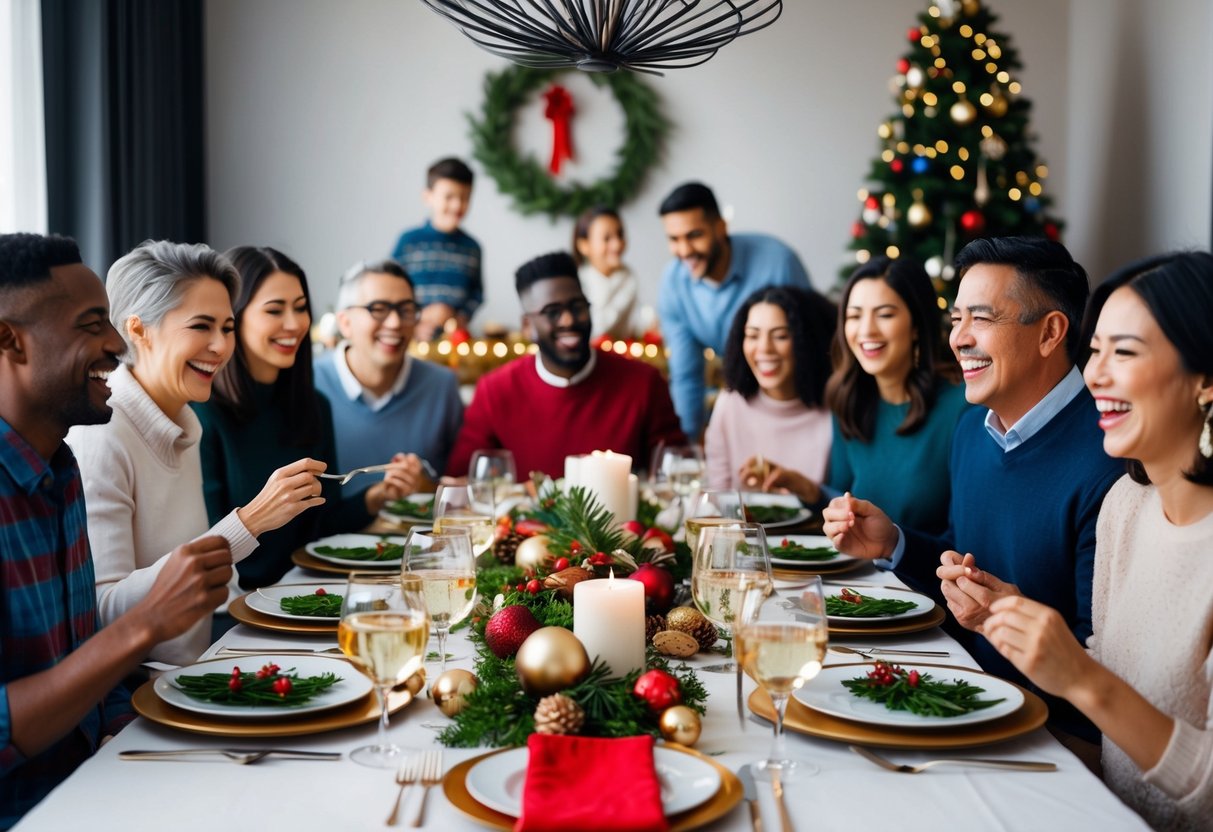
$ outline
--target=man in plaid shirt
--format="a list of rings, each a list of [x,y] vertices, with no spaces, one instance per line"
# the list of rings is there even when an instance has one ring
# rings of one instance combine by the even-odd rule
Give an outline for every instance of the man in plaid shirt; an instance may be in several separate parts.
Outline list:
[[[97,629],[93,565],[88,541],[82,484],[75,459],[63,440],[71,425],[104,423],[110,419],[107,379],[125,345],[108,319],[108,301],[101,280],[82,263],[74,240],[29,234],[0,235],[0,828],[8,829],[98,747],[104,736],[130,718],[128,698],[119,685],[155,644],[178,635],[226,599],[232,559],[225,539],[211,536],[177,547],[145,599],[109,627]]]

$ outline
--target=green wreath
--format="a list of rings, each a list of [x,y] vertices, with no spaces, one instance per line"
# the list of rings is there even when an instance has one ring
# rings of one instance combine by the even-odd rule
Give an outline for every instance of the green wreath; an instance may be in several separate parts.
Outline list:
[[[566,70],[549,70],[512,66],[498,73],[486,75],[484,104],[479,119],[469,114],[474,156],[495,181],[502,192],[512,197],[516,210],[525,215],[545,213],[554,219],[559,215],[576,216],[596,204],[617,207],[628,201],[639,189],[647,172],[659,158],[663,139],[670,125],[660,112],[658,94],[632,73],[587,74],[595,84],[609,86],[625,115],[624,143],[617,152],[617,164],[611,174],[588,185],[573,183],[567,186],[559,185],[533,157],[521,158],[515,149],[511,137],[516,110],[538,89]]]

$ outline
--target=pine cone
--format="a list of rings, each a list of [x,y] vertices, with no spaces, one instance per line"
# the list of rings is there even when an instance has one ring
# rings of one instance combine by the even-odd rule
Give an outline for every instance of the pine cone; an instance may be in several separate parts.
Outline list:
[[[655,634],[666,629],[666,622],[664,616],[659,615],[651,615],[646,617],[646,643],[652,643]]]
[[[576,734],[584,724],[585,714],[582,708],[571,698],[563,694],[554,694],[541,699],[534,714],[535,731],[544,734]]]
[[[708,650],[715,644],[719,637],[717,629],[705,616],[696,609],[685,607],[678,607],[671,610],[667,615],[667,628],[684,632],[695,638],[702,650]]]
[[[493,551],[494,555],[499,562],[504,565],[513,565],[515,561],[515,554],[519,544],[524,538],[516,533],[511,531],[496,542]]]

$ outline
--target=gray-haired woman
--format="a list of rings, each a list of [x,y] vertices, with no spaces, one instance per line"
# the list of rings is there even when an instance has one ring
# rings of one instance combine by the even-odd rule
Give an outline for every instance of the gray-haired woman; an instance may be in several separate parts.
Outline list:
[[[188,404],[210,399],[213,378],[234,353],[232,299],[239,287],[239,275],[227,259],[207,246],[147,241],[117,261],[108,272],[107,285],[112,319],[128,345],[123,365],[110,376],[112,419],[107,425],[73,427],[67,439],[78,460],[86,494],[89,538],[95,564],[98,613],[104,625],[115,619],[144,597],[174,546],[209,533],[228,539],[234,560],[242,560],[256,548],[258,534],[281,526],[309,507],[322,503],[317,474],[325,465],[305,458],[275,471],[257,497],[220,520],[209,532],[199,457],[200,423]],[[210,642],[209,616],[183,635],[157,646],[148,658],[178,664],[194,661]]]

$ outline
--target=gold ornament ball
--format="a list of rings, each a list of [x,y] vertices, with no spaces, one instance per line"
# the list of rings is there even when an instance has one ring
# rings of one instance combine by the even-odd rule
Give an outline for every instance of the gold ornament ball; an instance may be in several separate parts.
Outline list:
[[[688,706],[682,705],[675,705],[662,712],[659,721],[659,729],[664,739],[686,746],[693,746],[700,737],[702,726],[701,719],[698,713]]]
[[[548,536],[538,534],[520,541],[515,552],[515,565],[521,568],[539,569],[552,561],[553,557],[548,549]]]
[[[990,114],[997,118],[1005,116],[1009,107],[1009,103],[1006,97],[1000,94],[994,94],[991,101],[985,108]]]
[[[523,643],[516,654],[515,667],[521,686],[529,694],[545,696],[564,690],[574,685],[586,676],[590,668],[590,660],[583,645],[570,630],[555,625],[537,629]]]
[[[908,223],[913,227],[920,228],[929,225],[932,220],[932,215],[928,207],[923,202],[915,202],[907,209],[906,216]]]
[[[478,685],[478,681],[474,674],[469,671],[461,669],[453,669],[445,672],[436,678],[430,690],[431,697],[440,710],[445,716],[453,717],[463,710],[466,705],[466,696],[476,689]]]
[[[404,683],[404,687],[415,697],[425,687],[426,679],[425,668],[419,670]]]
[[[977,114],[976,108],[967,98],[962,98],[950,107],[950,115],[953,121],[960,125],[966,125],[972,122],[976,118]]]

